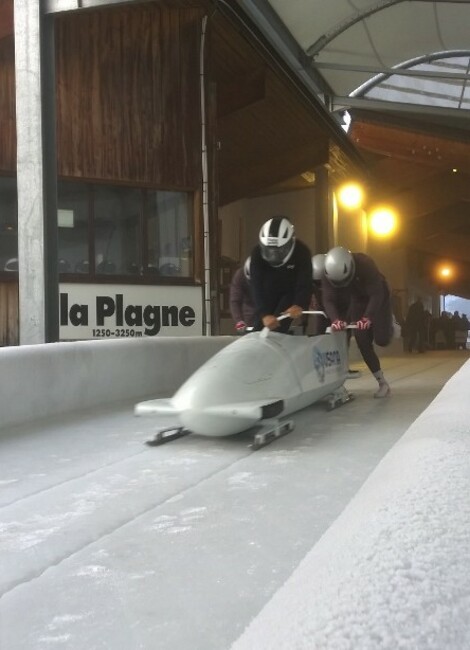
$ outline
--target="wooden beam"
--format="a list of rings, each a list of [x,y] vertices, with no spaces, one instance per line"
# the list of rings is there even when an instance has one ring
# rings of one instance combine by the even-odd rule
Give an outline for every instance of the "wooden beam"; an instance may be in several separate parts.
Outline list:
[[[355,145],[360,148],[395,159],[404,160],[441,169],[449,169],[456,168],[464,170],[470,169],[470,152],[469,139],[460,140],[435,136],[429,134],[416,132],[406,129],[367,122],[357,121],[351,125],[350,136]]]

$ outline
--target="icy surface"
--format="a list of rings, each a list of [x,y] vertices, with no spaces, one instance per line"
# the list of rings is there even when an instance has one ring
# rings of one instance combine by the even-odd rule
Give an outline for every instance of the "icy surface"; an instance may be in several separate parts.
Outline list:
[[[133,417],[131,402],[113,410],[95,410],[12,429],[0,436],[0,647],[10,650],[42,650],[50,647],[71,650],[221,650],[228,649],[280,588],[279,598],[287,588],[292,571],[310,561],[310,553],[326,553],[327,547],[344,537],[367,549],[368,562],[355,580],[368,584],[371,567],[384,563],[376,542],[370,548],[358,537],[365,526],[347,517],[331,539],[324,535],[378,463],[466,358],[464,353],[443,353],[387,359],[383,362],[394,393],[390,400],[373,400],[374,382],[368,374],[347,384],[357,399],[329,414],[320,403],[295,415],[295,431],[264,449],[252,453],[247,435],[216,439],[188,436],[154,449],[142,444],[163,421]],[[454,507],[454,485],[463,480],[456,465],[449,490],[435,487],[431,473],[415,495],[414,519],[419,526],[423,498],[434,488],[434,515],[427,518],[431,538],[423,561],[439,550],[432,543],[446,503]],[[307,613],[317,593],[333,589],[339,568],[323,570],[321,583],[308,578],[308,566],[299,592],[288,596],[299,611]],[[392,500],[385,510],[379,494],[388,484],[375,486],[378,511],[365,539],[378,535],[389,518],[390,536],[406,525],[399,503]],[[453,438],[415,441],[409,453],[434,464],[443,447],[453,448],[463,464],[465,457]],[[415,574],[430,573],[427,564],[411,559],[393,579],[417,581]],[[342,629],[354,640],[354,625],[345,608],[345,617],[325,619],[332,629]],[[278,647],[265,629],[260,642],[239,647],[263,650]],[[403,603],[393,602],[393,580],[381,598],[404,616]],[[290,623],[284,613],[278,622],[285,631]],[[254,624],[253,633],[263,630],[262,617]],[[468,519],[465,503],[459,503],[459,512]],[[406,537],[410,550],[416,546],[414,536]],[[459,604],[450,625],[456,630]],[[469,492],[463,486],[458,491],[463,501]],[[439,621],[435,611],[428,610],[429,619]],[[370,601],[364,600],[364,610],[369,618]],[[452,582],[455,590],[466,576]],[[403,483],[404,496],[413,484]],[[416,598],[416,611],[424,605]],[[276,597],[267,607],[276,607]],[[459,543],[469,545],[462,535]]]
[[[470,404],[468,397],[470,366],[468,362],[382,461],[353,500],[239,640],[232,646],[232,650],[267,648],[271,650],[340,650],[418,649],[427,650],[467,650],[470,646]]]

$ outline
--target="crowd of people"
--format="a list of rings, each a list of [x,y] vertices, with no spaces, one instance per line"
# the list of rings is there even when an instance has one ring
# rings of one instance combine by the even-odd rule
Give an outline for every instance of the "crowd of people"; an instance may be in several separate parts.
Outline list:
[[[410,353],[416,350],[421,353],[431,349],[465,349],[470,326],[470,322],[465,314],[459,314],[458,310],[453,313],[442,311],[439,317],[433,317],[429,310],[425,310],[421,297],[417,298],[410,306],[405,321],[402,326],[402,334],[405,350]]]

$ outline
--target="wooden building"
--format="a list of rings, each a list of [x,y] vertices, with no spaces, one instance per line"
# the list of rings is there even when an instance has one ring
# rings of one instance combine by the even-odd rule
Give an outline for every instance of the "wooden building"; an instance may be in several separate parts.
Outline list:
[[[320,103],[285,70],[279,57],[267,47],[260,35],[249,31],[229,2],[220,8],[207,0],[155,1],[80,10],[54,14],[55,48],[55,97],[57,153],[57,267],[59,283],[60,339],[156,334],[218,333],[220,316],[220,295],[224,288],[219,212],[221,206],[249,197],[309,187],[308,173],[317,177],[316,223],[312,223],[313,238],[323,238],[330,185],[352,173],[364,172],[359,155]],[[0,345],[19,343],[18,311],[29,307],[18,296],[18,221],[25,218],[17,204],[17,148],[15,106],[15,48],[13,22],[13,0],[0,0]],[[23,259],[29,275],[37,273],[36,260]],[[154,326],[158,307],[159,327]]]

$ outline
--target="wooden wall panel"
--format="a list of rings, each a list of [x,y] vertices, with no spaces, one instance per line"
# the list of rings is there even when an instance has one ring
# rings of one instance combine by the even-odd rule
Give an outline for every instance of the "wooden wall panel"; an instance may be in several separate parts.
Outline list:
[[[174,188],[196,188],[200,183],[199,39],[202,15],[199,9],[170,9],[156,5],[139,6],[61,16],[57,22],[57,95],[58,117],[58,162],[61,175],[113,181],[147,183],[157,187]]]
[[[19,345],[18,298],[18,286],[17,282],[5,282],[0,284],[0,346]]]
[[[0,170],[12,172],[16,171],[16,140],[15,89],[14,58],[14,44],[12,35],[0,40],[0,153]]]

